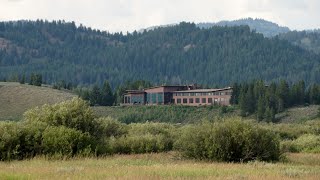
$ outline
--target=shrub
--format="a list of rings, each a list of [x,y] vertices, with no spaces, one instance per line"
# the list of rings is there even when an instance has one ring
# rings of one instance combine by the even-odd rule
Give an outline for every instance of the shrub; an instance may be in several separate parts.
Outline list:
[[[29,125],[13,122],[1,122],[0,125],[0,160],[8,160],[28,158],[34,157],[36,155],[41,153],[42,149],[42,133],[44,129],[43,124],[35,124]]]
[[[175,144],[176,149],[182,152],[183,155],[189,158],[193,158],[203,160],[235,162],[244,162],[254,160],[273,161],[278,160],[280,156],[279,143],[279,139],[275,134],[268,130],[261,128],[256,124],[250,122],[246,122],[240,119],[231,119],[220,122],[212,123],[206,122],[199,125],[182,128],[180,137]]]
[[[58,127],[49,127],[44,130],[42,138],[43,138],[42,144],[43,148],[43,153],[50,156],[56,156],[71,157],[75,155],[88,155],[92,152],[91,147],[92,139],[88,133],[83,133],[80,131],[62,126]]]
[[[115,153],[127,153],[125,154],[134,153],[142,153],[161,152],[168,151],[172,150],[174,140],[174,135],[175,129],[173,125],[162,123],[146,123],[142,124],[130,124],[127,134],[118,138],[114,138],[111,142],[113,149]]]
[[[96,130],[94,134],[98,137],[118,137],[123,135],[127,133],[128,131],[128,126],[110,117],[103,117],[105,118],[100,118],[96,120],[97,122]]]
[[[10,122],[1,122],[0,129],[0,150],[1,154],[0,155],[0,159],[3,160],[19,159],[21,158],[20,149],[20,140],[22,136],[22,132],[17,124],[18,123]]]
[[[79,98],[74,98],[71,100],[67,101],[53,105],[45,105],[39,108],[38,107],[27,111],[24,115],[24,119],[26,123],[37,122],[43,122],[51,126],[64,126],[76,129],[82,132],[89,132],[90,134],[94,134],[96,130],[97,123],[94,119],[93,111],[92,110],[87,102]]]
[[[320,136],[318,135],[309,134],[305,134],[294,140],[283,141],[281,144],[281,148],[283,152],[297,152],[316,153],[320,153]]]

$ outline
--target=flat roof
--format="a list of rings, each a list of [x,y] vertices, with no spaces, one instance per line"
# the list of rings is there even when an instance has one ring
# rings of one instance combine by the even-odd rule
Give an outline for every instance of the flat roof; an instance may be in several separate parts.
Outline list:
[[[146,88],[145,90],[158,88],[161,87],[188,87],[193,85],[160,85],[162,86],[157,86]]]
[[[233,89],[230,87],[226,87],[228,88],[214,89],[195,89],[191,90],[175,91],[172,92],[176,93],[195,93],[200,92],[198,93],[209,92],[214,92],[226,90]]]

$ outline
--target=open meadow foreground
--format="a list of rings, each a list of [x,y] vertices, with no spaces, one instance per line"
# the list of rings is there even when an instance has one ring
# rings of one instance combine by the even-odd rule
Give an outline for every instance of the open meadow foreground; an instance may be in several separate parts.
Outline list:
[[[29,160],[5,162],[0,162],[0,179],[274,179],[319,179],[320,175],[320,154],[307,154],[303,153],[295,154],[287,154],[286,162],[271,163],[261,162],[237,163],[226,163],[208,162],[188,160],[182,160],[174,153],[159,153],[157,154],[125,155],[117,155],[104,158],[84,158],[65,160],[46,160],[43,158],[36,158]]]

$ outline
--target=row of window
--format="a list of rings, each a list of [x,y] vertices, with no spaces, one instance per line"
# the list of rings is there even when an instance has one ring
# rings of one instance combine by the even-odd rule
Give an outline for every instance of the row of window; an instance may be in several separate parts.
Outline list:
[[[199,103],[205,104],[207,103],[212,104],[214,100],[215,103],[220,102],[226,101],[226,99],[224,98],[181,98],[183,99],[179,98],[177,100],[176,98],[176,103],[179,104],[185,104],[190,103],[188,104]],[[200,101],[201,99],[201,103]]]
[[[208,96],[217,95],[221,96],[226,95],[230,95],[233,93],[229,92],[207,92],[203,93],[174,93],[174,96]]]
[[[164,94],[162,93],[148,93],[147,96],[147,103],[150,104],[162,104],[164,101]]]

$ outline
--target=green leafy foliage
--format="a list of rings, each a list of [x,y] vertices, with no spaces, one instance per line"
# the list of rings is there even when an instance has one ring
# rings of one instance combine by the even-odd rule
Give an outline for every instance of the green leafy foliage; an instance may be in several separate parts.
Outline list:
[[[47,155],[49,156],[72,157],[75,155],[90,155],[92,152],[92,144],[93,140],[89,133],[83,133],[80,131],[63,126],[55,127],[49,126],[51,127],[46,128],[43,133],[42,136],[42,145],[43,151],[42,153]]]
[[[219,161],[238,162],[245,162],[253,160],[274,161],[278,160],[280,156],[280,142],[277,135],[268,130],[261,128],[256,124],[237,119],[229,119],[231,120],[213,123],[206,122],[196,126],[188,126],[183,128],[180,137],[176,143],[175,148],[182,152],[183,155],[189,158],[193,158],[203,160]]]
[[[309,134],[305,134],[294,140],[289,140],[282,142],[281,147],[282,145],[282,151],[287,152],[297,152],[316,153],[320,153],[320,135]]]
[[[87,102],[79,98],[73,98],[72,100],[53,105],[45,105],[39,108],[39,107],[29,110],[24,114],[24,119],[27,123],[36,122],[43,122],[50,126],[64,126],[78,130],[84,133],[87,132],[91,134],[95,134],[95,127],[97,126],[97,122],[94,119],[93,111],[89,107]]]
[[[172,150],[174,141],[174,135],[175,129],[173,125],[162,123],[145,123],[143,124],[130,124],[129,127],[128,134],[125,135],[113,140],[112,145],[115,153],[152,153],[168,151]]]

